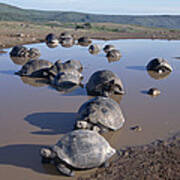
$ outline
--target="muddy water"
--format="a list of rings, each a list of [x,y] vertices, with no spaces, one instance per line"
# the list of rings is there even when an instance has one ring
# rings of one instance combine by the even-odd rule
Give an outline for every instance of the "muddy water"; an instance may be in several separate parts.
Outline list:
[[[180,124],[179,117],[180,113],[179,110],[180,104],[179,95],[180,87],[179,83],[180,71],[180,62],[172,57],[179,57],[180,41],[138,40],[119,40],[117,41],[93,41],[102,45],[110,43],[115,45],[122,53],[122,58],[116,62],[108,62],[102,50],[98,55],[92,55],[88,53],[87,47],[76,46],[69,48],[58,47],[53,49],[48,48],[45,44],[28,45],[27,47],[34,47],[39,48],[42,54],[41,58],[54,62],[59,59],[65,60],[72,59],[80,60],[84,67],[84,83],[86,83],[91,74],[97,70],[108,69],[119,75],[124,85],[126,92],[122,100],[118,99],[126,120],[124,127],[118,131],[105,134],[105,137],[113,147],[120,148],[129,145],[143,144],[148,143],[158,138],[165,138],[179,130]],[[43,166],[40,161],[39,150],[42,146],[54,144],[65,133],[71,131],[77,114],[76,113],[81,104],[90,98],[86,94],[85,89],[79,88],[70,93],[64,95],[49,87],[45,84],[34,82],[30,79],[22,79],[14,74],[15,71],[19,70],[21,66],[14,64],[7,53],[0,56],[0,101],[1,99],[0,108],[0,170],[1,178],[6,180],[15,179],[22,180],[26,179],[41,180],[51,179],[52,180],[66,179],[65,177],[58,174],[53,166],[49,165]],[[160,80],[153,79],[145,70],[145,65],[154,57],[163,57],[167,59],[172,66],[174,70],[168,77]],[[161,94],[157,97],[153,98],[143,93],[151,87],[155,87],[161,90]],[[138,125],[142,127],[142,132],[136,132],[129,130],[133,125]],[[76,172],[76,176],[86,174],[90,171]]]

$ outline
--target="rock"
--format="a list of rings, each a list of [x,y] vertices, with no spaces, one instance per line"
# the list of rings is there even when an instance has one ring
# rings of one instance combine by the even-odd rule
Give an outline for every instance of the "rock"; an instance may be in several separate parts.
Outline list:
[[[161,92],[159,92],[161,91],[156,88],[150,88],[148,92],[147,93],[152,96],[156,96],[160,95]]]
[[[130,130],[135,131],[142,131],[142,128],[138,125],[130,127]]]
[[[21,38],[25,37],[25,34],[21,33],[19,33],[18,32],[17,37],[21,37]]]

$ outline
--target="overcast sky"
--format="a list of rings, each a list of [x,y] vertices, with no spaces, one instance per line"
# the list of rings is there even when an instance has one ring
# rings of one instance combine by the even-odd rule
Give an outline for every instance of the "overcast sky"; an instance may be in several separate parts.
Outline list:
[[[126,0],[40,0],[0,0],[0,2],[9,4],[28,9],[52,10],[68,11],[89,12],[87,13],[109,14],[176,14],[180,15],[180,0]]]

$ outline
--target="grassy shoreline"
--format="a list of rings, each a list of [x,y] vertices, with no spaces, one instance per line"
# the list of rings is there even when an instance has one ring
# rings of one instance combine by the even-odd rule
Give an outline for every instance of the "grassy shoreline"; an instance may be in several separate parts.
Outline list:
[[[61,32],[68,31],[75,35],[77,40],[80,36],[87,36],[93,39],[107,40],[124,39],[153,39],[176,40],[180,40],[180,30],[176,30],[160,28],[149,28],[140,26],[132,25],[124,25],[109,23],[92,23],[89,29],[83,28],[84,23],[75,24],[81,28],[75,30],[74,26],[68,27],[68,24],[64,27],[42,24],[36,24],[24,22],[12,22],[0,21],[0,49],[8,48],[12,47],[16,45],[20,45],[27,44],[44,42],[45,36],[49,33],[53,33],[59,36]]]

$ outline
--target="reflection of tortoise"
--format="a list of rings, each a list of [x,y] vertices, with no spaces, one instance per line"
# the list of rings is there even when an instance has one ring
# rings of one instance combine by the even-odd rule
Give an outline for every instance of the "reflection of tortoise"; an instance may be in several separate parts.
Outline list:
[[[88,95],[97,96],[109,96],[115,94],[124,94],[123,84],[122,83],[119,77],[111,71],[107,70],[102,70],[98,71],[93,74],[92,75],[88,81],[86,88]]]
[[[147,67],[146,67],[148,71],[154,71],[160,74],[166,72],[172,72],[173,70],[172,68],[167,61],[162,58],[156,58],[152,60],[147,64]]]
[[[22,76],[21,78],[22,82],[31,86],[36,87],[41,87],[49,85],[48,84],[47,80],[46,80],[43,78],[33,78],[25,76]]]
[[[168,71],[160,73],[153,71],[149,71],[148,69],[147,73],[148,71],[149,76],[153,78],[154,79],[159,80],[167,78],[170,74],[172,72]]]
[[[107,165],[107,161],[114,153],[115,155],[116,150],[112,148],[109,144],[102,136],[95,132],[87,130],[77,130],[69,133],[65,135],[61,138],[57,144],[49,148],[42,148],[40,154],[42,158],[42,162],[45,163],[50,163],[50,161],[53,161],[58,171],[63,174],[69,176],[73,176],[74,174],[73,169],[88,169],[92,168],[99,167],[104,164],[105,165]]]
[[[11,60],[14,61],[12,62],[18,65],[23,65],[29,61],[29,59],[25,57],[15,57],[11,56]]]
[[[118,103],[113,100],[113,99],[105,97],[99,97],[101,96],[91,99],[83,104],[80,108],[78,112],[79,116],[79,118],[76,123],[75,128],[82,129],[88,129],[103,132],[110,130],[116,130],[120,129],[123,125],[125,121],[124,117],[121,111],[121,109]]]
[[[24,76],[39,77],[44,77],[47,72],[46,72],[51,66],[52,68],[52,63],[46,60],[32,60],[28,62],[24,65],[22,67],[20,71],[16,72],[17,75]]]

